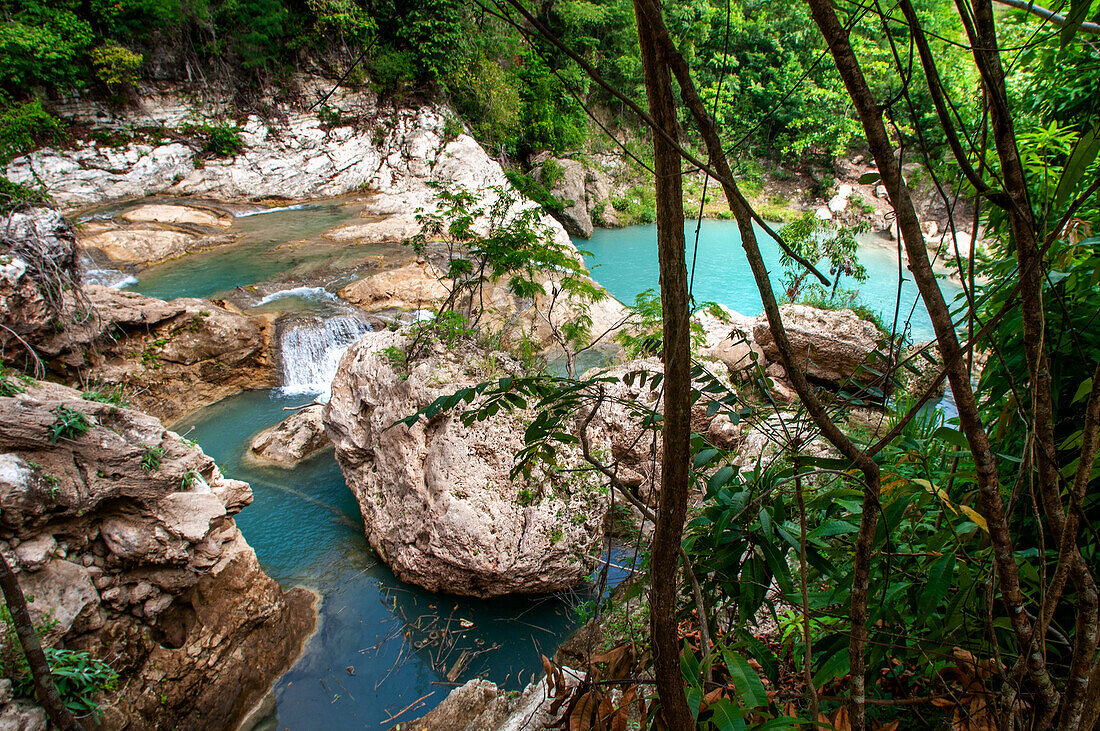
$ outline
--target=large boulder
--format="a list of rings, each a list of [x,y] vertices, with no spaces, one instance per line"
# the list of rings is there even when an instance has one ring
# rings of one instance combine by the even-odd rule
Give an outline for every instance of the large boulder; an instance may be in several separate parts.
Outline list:
[[[544,153],[533,160],[532,176],[563,204],[563,209],[552,212],[569,234],[590,239],[595,226],[619,226],[617,213],[610,201],[613,192],[611,181],[603,171],[572,159],[552,157]]]
[[[285,592],[266,575],[232,519],[252,498],[248,484],[225,478],[211,459],[146,414],[82,398],[79,392],[55,384],[29,383],[18,396],[0,398],[0,551],[11,556],[34,617],[51,619],[47,641],[107,660],[121,676],[118,690],[102,701],[104,729],[232,728],[268,690],[273,680],[293,662],[315,623],[314,595],[299,589]],[[57,423],[62,419],[81,426],[57,433]]]
[[[874,368],[876,359],[874,353],[883,337],[875,325],[861,318],[850,310],[825,310],[803,305],[782,305],[780,311],[792,348],[795,362],[810,378],[836,387],[850,381],[866,385],[871,384],[880,385],[876,376],[866,368]],[[754,338],[770,361],[779,362],[779,353],[765,315],[757,317],[753,330]]]
[[[562,202],[563,208],[559,211],[555,211],[555,215],[571,235],[590,238],[594,229],[588,206],[586,191],[586,169],[583,163],[566,158],[557,158],[549,157],[532,170],[532,176],[548,189],[550,193]]]
[[[575,449],[563,449],[557,470],[535,468],[529,480],[508,477],[516,454],[523,449],[525,426],[534,415],[526,411],[502,412],[485,422],[464,426],[458,412],[441,413],[410,426],[394,423],[418,411],[440,396],[493,377],[520,373],[510,356],[430,343],[431,352],[408,367],[395,365],[392,350],[407,347],[403,333],[368,333],[346,352],[333,384],[331,400],[325,410],[325,428],[335,445],[338,462],[359,504],[370,543],[400,579],[432,590],[480,597],[561,590],[583,581],[595,567],[608,500],[607,489],[590,473],[567,471],[581,464]]]
[[[319,403],[300,410],[278,424],[262,431],[251,442],[249,453],[251,458],[259,462],[285,468],[292,468],[300,462],[321,451],[331,444],[324,430],[323,419],[323,406]]]

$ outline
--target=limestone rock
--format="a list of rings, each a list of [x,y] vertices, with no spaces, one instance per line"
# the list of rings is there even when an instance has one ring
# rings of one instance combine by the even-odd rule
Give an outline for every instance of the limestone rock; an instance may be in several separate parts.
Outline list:
[[[273,680],[293,662],[315,623],[314,596],[302,590],[284,591],[261,570],[255,556],[231,518],[252,499],[247,484],[225,479],[211,459],[146,414],[83,398],[77,391],[56,384],[32,383],[18,397],[0,397],[0,545],[35,552],[57,540],[56,555],[35,571],[21,571],[20,580],[36,619],[56,619],[47,640],[108,660],[121,677],[118,691],[102,702],[105,729],[231,729],[268,690]],[[59,407],[84,414],[88,430],[54,441],[50,435]],[[12,712],[10,703],[0,714],[0,728]],[[159,455],[152,470],[147,456],[152,449]],[[20,717],[20,729],[31,722]]]
[[[85,567],[65,560],[55,559],[44,565],[40,570],[20,575],[20,584],[24,594],[32,596],[35,600],[28,605],[33,621],[37,624],[48,624],[50,628],[47,633],[47,638],[58,638],[64,636],[72,627],[77,618],[99,604],[99,595],[92,583]]]
[[[46,731],[48,726],[46,713],[44,709],[24,700],[19,700],[6,704],[0,711],[0,731]]]
[[[509,479],[514,455],[523,448],[524,420],[532,417],[525,412],[501,412],[488,421],[465,427],[455,413],[441,414],[410,427],[390,425],[456,389],[486,379],[477,363],[488,361],[487,354],[467,353],[440,347],[403,373],[378,352],[391,345],[405,346],[401,333],[369,333],[349,348],[340,365],[324,415],[326,430],[335,445],[337,461],[358,501],[371,545],[402,580],[436,591],[483,597],[553,591],[576,585],[592,571],[608,501],[606,491],[590,473],[550,472],[536,468],[529,481]],[[497,374],[518,373],[518,366],[505,354],[493,354]],[[563,468],[579,463],[579,455],[566,449],[559,456]]]
[[[354,241],[361,244],[398,243],[405,241],[421,231],[421,227],[413,214],[395,214],[393,215],[379,216],[370,222],[351,224],[338,227],[326,233],[324,237],[339,241]]]
[[[911,345],[905,352],[903,358],[907,364],[918,372],[914,373],[903,365],[898,369],[898,374],[905,385],[905,391],[914,398],[918,398],[931,387],[943,364],[943,359],[934,341]],[[946,379],[942,379],[933,392],[932,401],[942,398],[946,390]]]
[[[583,163],[566,158],[548,158],[532,170],[532,176],[546,187],[552,195],[561,200],[564,205],[562,210],[554,213],[561,222],[569,234],[589,239],[593,232],[593,224],[588,205],[586,185],[586,170]]]
[[[42,534],[21,543],[14,551],[18,559],[20,568],[26,571],[35,571],[42,567],[52,557],[57,545],[56,540],[50,534]]]
[[[494,683],[476,678],[453,690],[443,702],[423,718],[408,724],[408,728],[438,731],[517,731],[555,726],[562,709],[551,712],[556,694],[550,692],[546,677],[528,685],[518,697],[500,690]],[[563,680],[561,692],[576,687],[583,675],[564,665],[561,669]]]
[[[198,299],[179,299],[168,302],[98,285],[87,285],[82,296],[66,299],[66,326],[59,331],[51,331],[35,342],[39,352],[54,359],[55,366],[65,365],[74,370],[73,380],[96,380],[134,392],[134,403],[164,420],[173,420],[242,389],[274,384],[269,325],[225,305]]]
[[[836,386],[851,380],[864,384],[871,384],[877,379],[860,366],[873,366],[873,353],[881,336],[874,324],[860,318],[850,310],[829,311],[802,305],[782,305],[780,311],[791,342],[796,363],[805,370],[808,377]],[[753,329],[754,338],[770,361],[778,361],[779,355],[765,317],[761,315],[757,319]]]
[[[323,419],[323,405],[317,404],[300,410],[275,426],[263,431],[252,440],[249,453],[255,460],[276,466],[290,468],[324,449],[331,444],[324,430]]]
[[[706,337],[702,355],[717,360],[725,365],[731,375],[740,379],[748,376],[748,371],[758,364],[765,365],[765,358],[763,350],[755,341],[753,331],[755,320],[723,307],[723,316],[719,317],[712,313],[706,312],[698,313],[694,319],[703,329]]]
[[[209,209],[199,208],[192,206],[169,204],[145,204],[129,209],[120,215],[122,219],[133,222],[147,222],[177,224],[194,224],[202,226],[213,226],[227,229],[231,224],[231,219],[227,216]]]
[[[348,285],[337,293],[340,297],[367,310],[378,310],[394,308],[407,310],[430,308],[447,298],[448,290],[439,280],[440,272],[425,260],[415,260],[396,268],[375,273]]]
[[[128,228],[98,227],[88,234],[81,237],[81,242],[84,247],[101,253],[114,264],[152,264],[176,257],[186,253],[196,238],[193,234],[177,231],[152,228]]]

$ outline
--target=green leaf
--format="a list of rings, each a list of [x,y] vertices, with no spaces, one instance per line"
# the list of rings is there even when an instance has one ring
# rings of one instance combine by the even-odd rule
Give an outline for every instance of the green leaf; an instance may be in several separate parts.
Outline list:
[[[721,731],[744,731],[747,727],[739,709],[734,706],[726,699],[721,699],[710,705],[709,709],[713,712],[710,721]]]
[[[723,657],[728,671],[746,707],[750,709],[766,706],[768,702],[766,692],[758,674],[741,655],[730,650],[724,650]]]
[[[1086,171],[1097,157],[1100,152],[1100,122],[1080,136],[1065,166],[1055,191],[1055,210],[1060,210],[1080,183]],[[1087,0],[1084,4],[1086,11],[1089,4]],[[1062,28],[1064,33],[1068,23]]]
[[[1088,14],[1093,0],[1070,0],[1069,5],[1069,11],[1066,15],[1066,19],[1060,31],[1060,45],[1063,50],[1072,42],[1078,31],[1081,24],[1087,20]]]
[[[921,594],[918,604],[918,610],[922,616],[927,616],[935,611],[951,586],[953,580],[955,564],[955,553],[947,553],[935,562],[930,569],[925,587]]]
[[[861,184],[872,184],[878,182],[881,178],[881,174],[877,171],[873,171],[862,174],[857,181]]]

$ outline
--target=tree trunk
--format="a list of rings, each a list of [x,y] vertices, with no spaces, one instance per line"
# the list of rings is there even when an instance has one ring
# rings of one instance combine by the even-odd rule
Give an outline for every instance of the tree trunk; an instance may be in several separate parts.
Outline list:
[[[53,682],[50,668],[32,623],[23,593],[14,574],[5,557],[0,552],[0,585],[19,641],[30,668],[38,700],[43,706],[52,724],[63,731],[83,731],[83,727],[78,723],[63,703]]]
[[[650,114],[668,136],[654,135],[658,247],[663,324],[663,360],[665,375],[662,472],[658,512],[651,552],[650,624],[657,688],[665,724],[674,731],[689,731],[696,726],[685,696],[679,661],[680,651],[677,628],[677,569],[689,488],[690,433],[690,387],[689,313],[680,155],[673,141],[678,140],[678,125],[668,60],[654,39],[652,25],[636,0],[635,8]]]

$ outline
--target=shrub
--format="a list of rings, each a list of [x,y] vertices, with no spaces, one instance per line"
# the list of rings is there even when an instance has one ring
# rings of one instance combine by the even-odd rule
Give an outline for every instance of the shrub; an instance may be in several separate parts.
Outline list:
[[[60,438],[75,439],[87,433],[91,426],[91,422],[83,412],[60,405],[51,410],[57,416],[50,428],[50,443],[56,443]]]
[[[239,127],[235,125],[222,124],[214,126],[204,126],[207,137],[203,150],[220,157],[228,157],[238,154],[244,146]]]
[[[20,104],[12,103],[0,96],[0,155],[0,164],[6,163],[15,157],[32,151],[42,146],[59,142],[63,136],[64,129],[60,121],[47,112],[38,100]]]
[[[50,204],[50,199],[44,190],[32,188],[9,181],[6,177],[0,176],[0,214],[7,213],[25,206],[44,206]]]
[[[87,652],[77,652],[61,648],[45,647],[43,651],[50,667],[53,680],[62,701],[76,717],[85,717],[91,715],[99,717],[98,696],[115,688],[119,677],[109,664],[93,657]],[[12,681],[12,688],[15,696],[34,697],[34,682],[28,663],[21,649],[8,608],[3,605],[0,609],[0,622],[3,626],[3,652],[0,658],[0,671]],[[34,628],[40,636],[44,635],[56,621],[47,621]]]
[[[96,71],[96,77],[105,84],[130,86],[135,85],[139,78],[139,73],[143,60],[143,54],[133,52],[117,44],[110,43],[92,50],[90,55]]]

